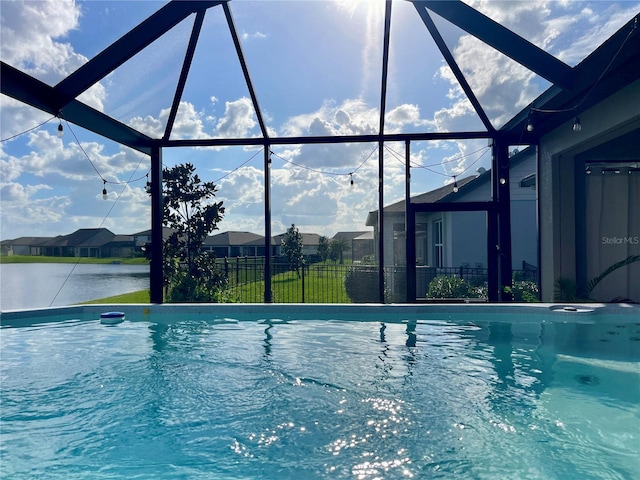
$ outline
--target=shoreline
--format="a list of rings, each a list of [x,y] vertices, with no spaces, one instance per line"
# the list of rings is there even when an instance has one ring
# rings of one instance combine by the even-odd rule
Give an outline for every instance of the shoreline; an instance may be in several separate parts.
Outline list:
[[[87,257],[64,257],[42,256],[20,255],[2,255],[0,258],[0,264],[37,263],[46,263],[85,264],[115,264],[138,265],[148,265],[149,261],[143,257],[126,258],[116,257],[101,258]]]

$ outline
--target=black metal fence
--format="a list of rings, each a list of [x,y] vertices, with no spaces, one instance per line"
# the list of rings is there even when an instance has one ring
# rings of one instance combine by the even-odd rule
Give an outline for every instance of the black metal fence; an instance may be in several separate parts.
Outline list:
[[[344,282],[351,269],[372,270],[378,267],[371,265],[362,266],[333,263],[310,263],[294,270],[285,259],[280,257],[272,257],[271,262],[271,300],[275,303],[351,303],[359,301],[353,291],[353,281],[348,292]],[[264,280],[265,264],[265,257],[238,257],[219,259],[218,263],[228,279],[228,295],[231,301],[250,303],[261,303],[265,301],[265,284]],[[417,266],[416,289],[418,298],[426,298],[429,284],[434,278],[442,276],[458,277],[474,285],[486,284],[489,269],[465,267],[443,268]],[[385,267],[385,302],[406,302],[406,266]],[[515,280],[537,281],[537,270],[528,264],[527,268],[513,271]],[[374,286],[369,293],[367,301],[378,301],[378,289]]]

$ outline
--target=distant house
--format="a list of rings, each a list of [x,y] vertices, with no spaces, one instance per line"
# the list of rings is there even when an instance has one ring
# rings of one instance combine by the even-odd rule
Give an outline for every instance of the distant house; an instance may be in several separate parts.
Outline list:
[[[427,266],[431,277],[439,270],[445,272],[460,268],[482,270],[487,269],[487,212],[463,211],[435,211],[416,213],[416,260],[418,279],[424,275]],[[535,149],[529,148],[513,155],[510,160],[510,182],[512,233],[512,264],[517,271],[523,264],[535,269],[538,264],[536,210],[535,174],[536,168],[536,158]],[[451,184],[410,198],[412,204],[487,201],[491,198],[491,172],[481,168],[476,174],[456,180],[457,193]],[[384,240],[385,266],[406,266],[405,216],[406,206],[403,200],[384,207],[385,236]],[[378,211],[371,211],[365,225],[374,227],[374,237],[378,239]],[[418,281],[418,296],[423,296],[427,287]]]
[[[313,233],[304,233],[300,232],[302,239],[302,253],[307,256],[312,255],[316,255],[318,250],[320,235]],[[277,256],[282,256],[283,254],[282,242],[286,236],[286,233],[285,233],[272,237],[271,246],[272,244],[272,255]]]
[[[345,260],[349,259],[353,261],[361,261],[364,256],[373,255],[374,251],[373,234],[371,231],[355,231],[351,232],[337,232],[332,238],[332,240],[344,240],[348,247],[343,256]]]
[[[42,255],[49,256],[74,257],[91,257],[98,258],[111,256],[112,251],[118,249],[109,247],[108,244],[114,241],[116,234],[105,228],[96,228],[92,229],[80,229],[68,235],[63,235],[54,237],[42,243],[39,247]]]
[[[43,255],[40,252],[40,245],[49,240],[50,240],[50,237],[20,237],[15,239],[5,240],[1,242],[3,255]]]
[[[132,235],[134,242],[135,248],[141,248],[151,242],[151,229],[136,233]],[[167,227],[163,227],[163,239],[166,240],[170,236],[173,231],[172,229]]]
[[[236,231],[229,231],[213,235],[208,237],[203,244],[202,251],[209,252],[213,252],[217,258],[227,258],[243,256],[264,256],[264,237],[255,233]]]

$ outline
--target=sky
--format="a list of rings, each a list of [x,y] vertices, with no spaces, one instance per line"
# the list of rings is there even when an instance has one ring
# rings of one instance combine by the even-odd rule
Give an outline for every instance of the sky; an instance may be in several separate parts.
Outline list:
[[[230,6],[261,111],[271,137],[376,134],[379,128],[384,0],[232,0]],[[149,157],[2,95],[0,106],[0,239],[63,235],[81,228],[107,228],[118,234],[133,234],[150,228],[150,203],[145,188],[150,166]],[[275,236],[294,224],[303,232],[331,236],[340,231],[370,231],[365,222],[368,212],[378,209],[378,145],[364,144],[271,146],[271,231]],[[0,59],[53,86],[164,5],[157,1],[0,0]],[[485,130],[413,7],[409,2],[393,1],[384,133],[479,131]],[[260,129],[221,6],[208,10],[171,139],[260,137]],[[570,0],[504,1],[471,0],[466,3],[573,67],[640,11],[640,1],[574,1]],[[79,100],[153,137],[162,137],[193,21],[192,15],[83,94]],[[247,231],[264,234],[264,153],[261,147],[164,148],[164,167],[193,162],[200,179],[217,183],[216,201],[223,201],[226,211],[218,231]],[[433,14],[444,39],[493,124],[499,128],[551,85],[545,80]],[[435,189],[490,166],[488,140],[460,141],[414,142],[411,146],[411,190],[413,195]],[[405,144],[387,143],[383,152],[385,205],[405,198]],[[56,136],[58,125],[63,124],[64,137]]]

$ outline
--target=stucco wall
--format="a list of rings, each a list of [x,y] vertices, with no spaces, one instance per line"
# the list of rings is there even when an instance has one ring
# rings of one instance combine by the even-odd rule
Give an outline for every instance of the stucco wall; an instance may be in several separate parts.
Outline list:
[[[555,278],[566,277],[575,280],[576,276],[575,168],[575,156],[585,151],[640,127],[640,79],[580,115],[582,131],[578,133],[572,131],[572,121],[565,123],[541,139],[539,149],[539,170],[538,181],[539,185],[541,254],[541,292],[543,301],[553,301]]]

